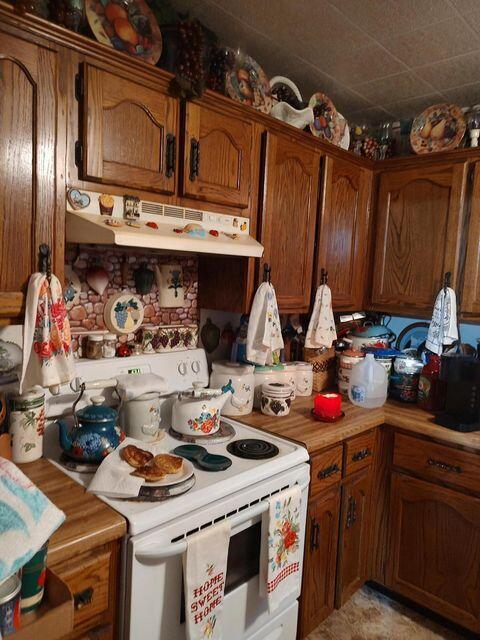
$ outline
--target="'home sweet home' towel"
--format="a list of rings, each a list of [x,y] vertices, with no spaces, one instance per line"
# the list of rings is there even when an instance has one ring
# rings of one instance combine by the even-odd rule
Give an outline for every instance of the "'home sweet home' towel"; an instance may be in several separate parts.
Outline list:
[[[185,592],[185,608],[187,640],[222,640],[222,622],[221,618],[226,576],[227,561],[230,538],[230,524],[227,520],[207,528],[187,538],[187,550],[184,555],[183,561]]]

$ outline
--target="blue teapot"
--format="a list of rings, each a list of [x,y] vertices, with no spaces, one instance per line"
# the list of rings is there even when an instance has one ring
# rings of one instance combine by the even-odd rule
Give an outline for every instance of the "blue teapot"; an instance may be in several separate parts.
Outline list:
[[[121,443],[125,437],[123,431],[117,426],[118,414],[115,410],[105,405],[103,396],[95,396],[91,398],[92,404],[74,413],[74,426],[70,433],[66,424],[63,420],[58,420],[60,444],[66,455],[80,462],[99,463]]]

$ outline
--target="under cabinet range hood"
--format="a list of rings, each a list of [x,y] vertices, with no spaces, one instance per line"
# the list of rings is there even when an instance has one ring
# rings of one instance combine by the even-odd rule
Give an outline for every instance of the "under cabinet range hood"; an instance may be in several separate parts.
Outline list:
[[[141,200],[131,196],[106,196],[97,192],[69,189],[67,196],[66,229],[66,241],[75,243],[101,244],[193,253],[204,253],[237,256],[261,257],[264,249],[262,245],[249,235],[250,222],[248,218]]]

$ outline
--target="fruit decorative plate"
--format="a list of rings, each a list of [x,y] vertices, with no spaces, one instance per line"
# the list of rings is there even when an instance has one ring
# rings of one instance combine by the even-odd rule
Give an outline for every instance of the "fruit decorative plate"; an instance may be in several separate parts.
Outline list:
[[[241,55],[237,57],[234,69],[228,72],[226,76],[226,92],[229,97],[242,103],[251,106],[264,113],[269,113],[273,105],[270,88],[270,83],[265,73],[255,60],[247,55]]]
[[[314,115],[314,122],[309,125],[311,131],[314,136],[327,140],[338,146],[340,145],[343,134],[340,118],[338,113],[330,98],[321,92],[317,92],[310,97],[309,106],[313,109]]]
[[[96,38],[99,42],[131,54],[153,65],[159,60],[162,50],[162,39],[160,30],[153,14],[144,0],[130,0],[126,2],[117,2],[109,0],[86,0],[86,13],[89,24]]]
[[[445,151],[455,149],[459,144],[463,137],[466,127],[466,123],[461,110],[457,105],[441,103],[429,107],[414,119],[410,135],[410,139],[413,150],[418,154],[423,154],[440,151]]]
[[[107,302],[104,309],[104,320],[105,324],[110,331],[116,334],[125,334],[134,333],[139,328],[143,321],[144,315],[144,307],[139,297],[131,293],[123,292],[111,296]]]

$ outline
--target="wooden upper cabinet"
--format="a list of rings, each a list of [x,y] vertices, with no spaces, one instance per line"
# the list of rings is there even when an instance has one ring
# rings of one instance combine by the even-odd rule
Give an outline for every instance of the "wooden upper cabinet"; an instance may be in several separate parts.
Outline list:
[[[470,218],[467,235],[467,241],[465,267],[461,301],[461,309],[462,315],[468,319],[480,319],[480,163],[476,163],[474,167],[473,182],[473,187],[471,195],[471,207]]]
[[[37,270],[38,245],[43,242],[50,244],[57,260],[63,261],[63,227],[55,228],[56,199],[56,123],[57,111],[56,78],[57,62],[56,53],[31,42],[0,32],[0,319],[17,318],[21,313],[24,295],[30,274]],[[59,237],[55,240],[55,231]]]
[[[245,208],[249,206],[252,175],[252,157],[254,126],[252,122],[199,103],[188,102],[186,106],[185,121],[185,136],[183,182],[183,195],[207,202]]]
[[[83,157],[82,162],[83,178],[107,184],[115,184],[173,195],[176,185],[175,155],[178,113],[178,101],[153,88],[120,77],[86,63],[83,69],[84,96],[83,113]]]
[[[369,211],[372,175],[370,171],[363,169],[349,161],[326,156],[323,168],[323,193],[318,234],[314,284],[316,288],[321,283],[321,268],[328,270],[328,281],[332,292],[334,309],[338,311],[362,309],[363,305],[367,255]]]
[[[387,585],[395,591],[465,627],[479,633],[480,627],[480,500],[446,488],[395,473],[392,478],[391,509],[392,526]]]
[[[261,264],[268,263],[271,268],[272,282],[275,288],[278,306],[281,312],[307,312],[310,304],[319,176],[320,154],[316,149],[288,136],[268,132],[266,136],[266,145],[263,190],[263,199],[260,218],[260,242],[264,245],[265,249]]]
[[[373,268],[373,281],[370,308],[394,313],[425,316],[430,315],[438,292],[443,283],[444,273],[448,271],[452,272],[452,286],[457,285],[466,173],[466,165],[449,163],[412,169],[396,170],[381,174],[377,203],[375,254]]]

